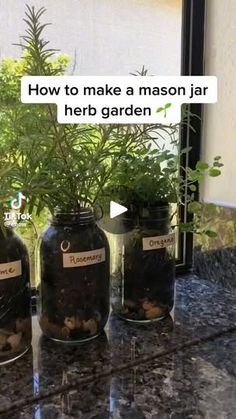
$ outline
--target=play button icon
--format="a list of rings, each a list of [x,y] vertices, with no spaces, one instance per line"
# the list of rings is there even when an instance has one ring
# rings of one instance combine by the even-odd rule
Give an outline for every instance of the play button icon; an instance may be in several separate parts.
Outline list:
[[[125,207],[113,201],[110,201],[110,218],[114,218],[127,211],[129,210]]]

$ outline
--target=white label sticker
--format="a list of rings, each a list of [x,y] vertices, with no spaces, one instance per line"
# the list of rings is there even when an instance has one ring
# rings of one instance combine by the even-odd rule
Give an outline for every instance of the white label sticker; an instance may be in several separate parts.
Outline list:
[[[16,277],[21,276],[22,272],[22,267],[21,260],[20,260],[12,262],[0,264],[0,280],[8,279]]]
[[[142,240],[143,246],[143,250],[145,251],[149,250],[153,250],[167,247],[175,244],[175,233],[171,233],[171,234],[160,236],[143,238]]]
[[[66,268],[80,267],[97,264],[105,261],[105,248],[100,248],[102,249],[98,249],[91,251],[82,252],[74,253],[64,253],[63,256],[63,267]]]

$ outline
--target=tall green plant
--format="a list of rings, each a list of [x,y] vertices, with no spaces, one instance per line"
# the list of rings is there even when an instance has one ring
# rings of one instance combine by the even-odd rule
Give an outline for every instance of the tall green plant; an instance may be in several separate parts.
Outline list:
[[[36,206],[39,214],[45,204],[53,212],[56,206],[76,209],[80,205],[93,205],[100,197],[107,182],[113,175],[120,160],[128,154],[135,155],[144,153],[149,142],[157,143],[162,135],[167,133],[171,139],[178,127],[148,126],[110,125],[89,126],[85,125],[62,125],[57,122],[56,108],[53,104],[41,105],[38,121],[38,140],[43,141],[45,156],[40,159],[37,170],[33,165],[27,169],[29,174],[37,173],[35,181],[39,183],[43,180],[43,184],[48,186],[43,190],[31,194],[31,205]],[[48,47],[48,42],[43,39],[43,32],[47,24],[42,24],[40,20],[46,9],[42,8],[37,11],[32,7],[27,6],[25,22],[27,26],[26,33],[22,38],[21,45],[26,63],[26,74],[31,75],[44,75],[48,76],[64,74],[64,69],[50,65],[56,51]],[[158,135],[155,129],[159,128]],[[26,142],[31,140],[28,136]]]
[[[211,167],[200,161],[194,170],[181,168],[187,172],[181,177],[179,172],[180,158],[178,137],[180,125],[166,126],[158,124],[154,125],[69,125],[57,123],[56,105],[28,105],[20,103],[20,80],[23,75],[40,75],[53,76],[66,74],[69,59],[62,55],[56,56],[56,50],[49,47],[49,42],[44,40],[44,30],[47,25],[40,22],[46,9],[42,8],[37,11],[32,7],[27,6],[25,17],[26,30],[21,39],[22,56],[20,60],[5,60],[0,66],[0,149],[10,167],[14,162],[14,169],[8,172],[6,179],[7,190],[14,192],[20,190],[31,199],[27,208],[30,212],[35,211],[39,215],[45,207],[53,213],[56,207],[76,210],[79,206],[93,205],[103,197],[106,193],[117,185],[124,187],[127,199],[133,199],[134,190],[139,203],[164,200],[181,204],[182,195],[188,187],[189,193],[187,197],[189,210],[196,213],[198,205],[194,203],[196,186],[206,174],[213,176],[220,174],[220,161],[216,158]],[[144,68],[135,75],[147,75]],[[181,124],[186,124],[186,114]],[[184,228],[194,228],[188,223]],[[114,193],[111,198],[115,198]]]

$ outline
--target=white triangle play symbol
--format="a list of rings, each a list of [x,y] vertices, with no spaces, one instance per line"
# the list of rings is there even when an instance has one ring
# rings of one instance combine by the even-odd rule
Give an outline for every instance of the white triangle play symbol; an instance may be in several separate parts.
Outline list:
[[[110,218],[114,218],[123,213],[127,211],[128,209],[125,207],[113,201],[110,201]]]

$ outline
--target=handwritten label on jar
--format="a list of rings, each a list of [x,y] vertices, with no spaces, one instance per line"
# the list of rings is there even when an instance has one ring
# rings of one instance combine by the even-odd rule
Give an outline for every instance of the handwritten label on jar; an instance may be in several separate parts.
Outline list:
[[[167,247],[175,244],[175,233],[171,233],[171,234],[160,236],[143,238],[142,240],[143,246],[143,250],[145,251],[149,250],[153,250]]]
[[[66,268],[80,267],[92,265],[100,263],[105,261],[105,248],[100,248],[102,249],[98,249],[91,251],[82,252],[74,253],[64,253],[63,256],[63,267]]]
[[[21,260],[17,260],[19,261],[8,262],[10,263],[4,263],[0,264],[0,281],[6,279],[14,278],[22,275],[22,267]]]

